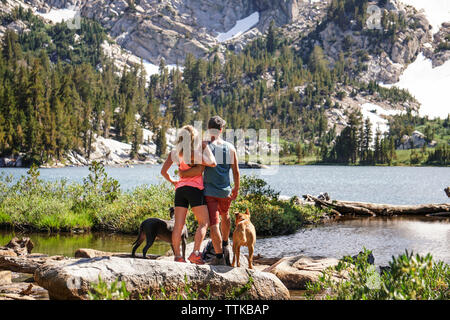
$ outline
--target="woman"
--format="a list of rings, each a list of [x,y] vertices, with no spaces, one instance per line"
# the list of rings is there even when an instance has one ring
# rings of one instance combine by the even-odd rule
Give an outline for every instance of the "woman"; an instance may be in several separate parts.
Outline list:
[[[180,246],[182,230],[184,226],[189,206],[190,206],[198,222],[198,227],[194,239],[194,250],[188,258],[189,261],[196,264],[204,264],[200,252],[200,246],[206,234],[209,223],[209,214],[203,194],[204,187],[202,173],[194,177],[180,178],[179,181],[173,180],[167,172],[173,163],[178,165],[179,170],[186,170],[193,166],[197,165],[214,167],[216,164],[215,158],[211,151],[207,145],[198,143],[198,133],[191,125],[182,127],[177,137],[176,147],[171,152],[163,165],[161,173],[163,177],[175,186],[175,222],[174,229],[172,233],[172,244],[175,256],[175,261],[180,262],[186,262],[180,252]]]

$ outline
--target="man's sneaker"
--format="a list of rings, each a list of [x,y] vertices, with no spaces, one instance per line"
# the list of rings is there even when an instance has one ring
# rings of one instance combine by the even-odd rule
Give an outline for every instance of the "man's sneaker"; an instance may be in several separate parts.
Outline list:
[[[226,265],[226,262],[224,257],[220,258],[219,258],[216,256],[212,258],[212,259],[207,262],[206,263],[206,264],[211,265]]]
[[[193,251],[190,256],[189,255],[188,260],[192,263],[200,265],[205,263],[204,262],[202,258],[201,257],[201,256],[200,252],[197,256]]]
[[[174,260],[175,262],[179,262],[186,263],[185,259],[182,257],[175,257]]]

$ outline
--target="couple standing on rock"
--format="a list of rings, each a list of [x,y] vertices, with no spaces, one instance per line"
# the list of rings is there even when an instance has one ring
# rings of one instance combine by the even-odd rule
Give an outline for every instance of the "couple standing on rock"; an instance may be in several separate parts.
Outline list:
[[[228,244],[231,225],[231,221],[228,213],[231,203],[238,195],[240,177],[237,154],[234,145],[220,138],[226,123],[220,116],[215,116],[208,120],[208,131],[209,141],[201,141],[195,128],[189,125],[182,128],[177,137],[176,146],[168,156],[161,170],[162,176],[175,186],[175,223],[172,235],[172,243],[175,255],[175,262],[186,262],[180,252],[181,236],[189,206],[190,206],[197,220],[198,224],[194,239],[194,249],[188,259],[191,263],[204,264],[200,251],[200,247],[209,226],[211,239],[216,256],[209,264],[229,264],[230,249]],[[175,182],[167,172],[174,162],[178,166],[180,179]],[[233,172],[234,188],[231,187],[230,176],[230,168]]]

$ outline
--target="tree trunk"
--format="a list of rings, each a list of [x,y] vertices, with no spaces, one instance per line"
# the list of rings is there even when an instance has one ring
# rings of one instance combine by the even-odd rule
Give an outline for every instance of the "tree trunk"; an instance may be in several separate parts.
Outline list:
[[[310,195],[304,195],[303,197],[307,200],[314,202],[318,206],[329,208],[333,209],[344,215],[356,215],[373,216],[378,215],[382,216],[403,215],[424,215],[440,213],[450,213],[450,204],[435,204],[413,205],[401,205],[379,204],[363,202],[347,201],[342,201],[334,200],[330,201],[322,200]]]
[[[22,256],[23,257],[4,256],[0,256],[0,270],[9,270],[14,272],[27,273],[33,274],[36,269],[44,265],[49,264],[54,264],[64,259],[65,258],[61,256],[43,257],[35,257],[37,258]]]

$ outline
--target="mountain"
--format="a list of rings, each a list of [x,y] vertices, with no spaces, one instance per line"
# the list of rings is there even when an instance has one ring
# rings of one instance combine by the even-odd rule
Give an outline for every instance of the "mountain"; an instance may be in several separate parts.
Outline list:
[[[449,25],[439,23],[450,19],[435,8],[446,5],[445,1],[433,0],[421,11],[407,4],[418,6],[416,1],[382,0],[378,1],[356,0],[272,0],[124,0],[118,1],[76,0],[5,0],[0,3],[0,12],[3,16],[0,35],[5,35],[9,29],[19,35],[18,42],[25,53],[35,55],[43,48],[54,65],[61,61],[77,68],[79,63],[89,63],[105,84],[108,70],[113,70],[116,84],[108,87],[111,97],[84,102],[88,111],[90,103],[102,102],[96,114],[87,114],[92,127],[81,130],[70,150],[72,160],[74,149],[82,158],[101,157],[94,149],[106,150],[104,139],[116,139],[128,145],[123,150],[130,150],[133,144],[146,145],[134,127],[156,134],[163,126],[176,127],[194,120],[204,120],[212,113],[221,113],[232,127],[279,128],[287,150],[298,144],[311,151],[326,144],[330,150],[342,131],[352,123],[352,113],[361,112],[358,126],[362,127],[365,119],[370,118],[372,143],[377,129],[388,134],[392,117],[411,112],[446,117],[445,102],[449,92],[443,88],[448,72],[450,52],[448,43]],[[156,162],[154,141],[148,141],[147,151],[134,148],[141,158]],[[139,73],[146,71],[147,88],[135,90],[123,85],[126,80],[139,84]],[[26,14],[15,11],[19,4],[55,30],[41,27],[37,32],[36,22]],[[437,75],[442,79],[435,85],[417,85],[417,78],[432,79]],[[4,156],[11,151],[28,154],[30,150],[9,147],[1,150]],[[74,39],[62,38],[56,32],[63,32]],[[395,136],[396,145],[401,145],[400,137]],[[127,96],[118,96],[119,92],[127,92]],[[70,31],[63,29],[64,22]]]

